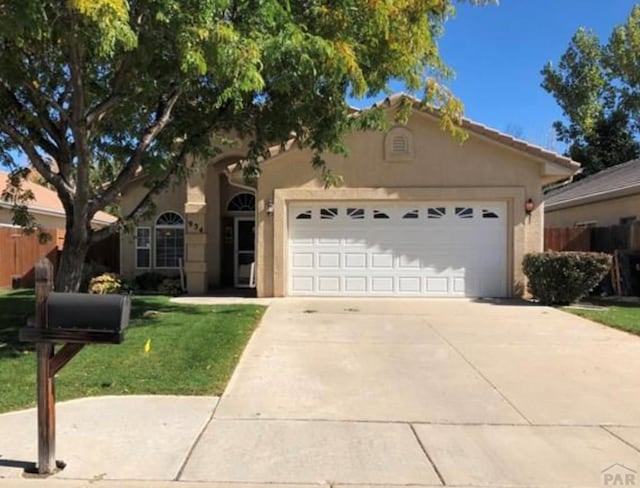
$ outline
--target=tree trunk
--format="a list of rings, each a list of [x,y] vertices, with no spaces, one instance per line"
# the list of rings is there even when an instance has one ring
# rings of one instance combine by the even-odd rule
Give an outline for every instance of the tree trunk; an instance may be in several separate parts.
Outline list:
[[[73,228],[67,230],[56,279],[55,289],[59,292],[78,292],[82,283],[84,264],[89,247],[88,238],[83,239],[78,230]]]

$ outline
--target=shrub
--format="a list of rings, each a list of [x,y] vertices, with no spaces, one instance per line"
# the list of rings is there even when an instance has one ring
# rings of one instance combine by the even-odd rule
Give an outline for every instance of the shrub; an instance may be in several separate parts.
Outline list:
[[[110,271],[108,267],[96,262],[92,261],[84,264],[81,284],[79,289],[84,292],[88,290],[92,279],[99,276],[107,273]]]
[[[157,291],[160,285],[167,277],[161,273],[150,271],[151,272],[146,272],[136,276],[134,280],[134,287],[136,290],[149,291]]]
[[[118,275],[114,273],[105,273],[103,274],[92,278],[89,284],[89,293],[96,294],[116,294],[121,292],[123,288],[122,283]]]
[[[165,278],[158,287],[157,291],[163,295],[167,295],[174,296],[182,294],[182,288],[180,279],[174,278]]]
[[[566,305],[574,302],[587,295],[606,275],[611,267],[612,259],[610,255],[601,253],[575,252],[547,252],[526,254],[523,261],[523,270],[528,279],[528,289],[532,296],[545,305]]]

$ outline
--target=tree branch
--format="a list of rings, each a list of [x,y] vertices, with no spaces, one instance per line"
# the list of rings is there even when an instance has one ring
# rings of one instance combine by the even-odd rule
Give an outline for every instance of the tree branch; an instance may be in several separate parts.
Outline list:
[[[33,138],[37,140],[39,145],[50,155],[57,159],[59,155],[60,149],[57,145],[56,134],[49,131],[43,124],[38,114],[38,120],[36,121],[32,114],[32,111],[21,102],[11,88],[3,81],[1,86],[12,105],[20,116],[25,117],[25,125]],[[50,140],[43,136],[43,131],[52,139]],[[34,109],[36,108],[34,104]]]
[[[81,44],[76,37],[76,29],[75,20],[73,24],[69,50],[69,65],[71,93],[71,109],[70,126],[75,146],[75,154],[77,159],[76,168],[76,189],[74,201],[73,216],[67,215],[67,226],[71,217],[78,233],[75,237],[81,242],[89,239],[91,234],[89,210],[90,180],[91,153],[88,142],[88,132],[86,127],[85,112],[86,103],[83,77],[83,57],[81,51]]]
[[[56,159],[60,166],[71,164],[71,149],[65,135],[68,126],[66,121],[67,117],[65,113],[55,100],[40,91],[31,83],[28,82],[23,85],[27,90],[30,95],[29,98],[31,103],[36,111],[40,123],[57,145],[61,155],[56,155]],[[57,124],[46,111],[49,106],[58,112],[61,121]]]
[[[60,175],[52,171],[42,157],[37,151],[34,144],[30,140],[24,136],[13,126],[0,117],[0,129],[8,135],[13,141],[17,143],[29,158],[31,162],[44,179],[49,183],[55,187],[63,203],[72,206],[72,199],[75,192]]]
[[[126,78],[125,74],[127,73],[131,65],[130,61],[130,57],[126,57],[114,74],[110,95],[102,102],[97,105],[87,113],[86,120],[87,129],[90,131],[121,101],[121,96],[120,94]]]
[[[91,242],[92,244],[100,241],[119,231],[127,221],[134,219],[146,208],[148,204],[152,202],[153,197],[169,184],[170,180],[174,173],[174,170],[184,162],[187,152],[187,145],[184,143],[180,153],[176,158],[172,168],[168,170],[162,179],[154,183],[144,196],[130,212],[124,217],[119,218],[116,222],[98,230],[92,231]]]
[[[143,135],[132,154],[112,184],[107,188],[91,202],[90,209],[90,213],[94,215],[96,211],[103,209],[107,205],[113,202],[116,198],[123,190],[126,185],[135,175],[141,164],[142,158],[145,152],[158,135],[166,126],[170,120],[172,110],[179,98],[182,92],[181,88],[176,88],[170,94],[166,102],[159,107],[156,116],[156,121],[146,129]]]

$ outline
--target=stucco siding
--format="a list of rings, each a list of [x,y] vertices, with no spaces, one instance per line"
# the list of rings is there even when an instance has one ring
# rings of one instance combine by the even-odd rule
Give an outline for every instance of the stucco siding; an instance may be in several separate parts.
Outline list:
[[[621,218],[630,217],[635,217],[640,218],[640,195],[636,194],[613,199],[607,200],[554,210],[547,210],[545,214],[545,227],[571,227],[581,222],[595,221],[597,226],[609,226],[618,225]]]
[[[518,295],[525,287],[520,262],[524,252],[542,250],[541,165],[538,160],[474,134],[462,146],[442,131],[433,119],[416,113],[407,124],[413,135],[415,159],[409,162],[389,162],[384,160],[384,132],[355,133],[346,138],[351,155],[347,158],[327,154],[327,166],[344,178],[344,186],[324,191],[318,173],[310,167],[311,153],[292,151],[264,164],[258,187],[258,220],[257,227],[259,247],[257,259],[258,293],[263,296],[286,294],[286,244],[287,236],[286,203],[295,200],[351,199],[416,201],[439,200],[502,200],[507,202],[509,211],[509,280],[512,294]],[[525,215],[523,207],[527,198],[533,198],[536,207],[530,216]],[[266,215],[265,208],[267,200],[275,201],[274,215]]]
[[[167,211],[179,213],[184,219],[185,213],[186,188],[184,184],[177,184],[171,186],[158,195],[155,199],[156,206],[156,210],[153,217],[139,223],[139,226],[153,227],[158,216]],[[123,276],[130,278],[141,272],[149,271],[148,269],[140,270],[136,270],[135,263],[135,234],[122,232],[120,239],[120,269]],[[147,190],[142,180],[138,180],[127,187],[121,199],[122,212],[126,214],[127,212],[131,211],[144,195]],[[153,252],[152,254],[152,270],[153,268]]]

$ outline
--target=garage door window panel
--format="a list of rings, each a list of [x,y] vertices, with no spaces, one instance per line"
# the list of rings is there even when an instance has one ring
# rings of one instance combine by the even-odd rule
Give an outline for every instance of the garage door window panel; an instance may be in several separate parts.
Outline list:
[[[455,210],[455,215],[461,219],[473,219],[474,215],[474,213],[473,208],[469,207],[456,207]]]
[[[336,208],[321,208],[320,211],[320,216],[321,220],[332,220],[338,216],[338,209]]]
[[[296,219],[297,220],[311,220],[312,218],[312,210],[306,210],[297,214]]]
[[[402,217],[402,219],[418,219],[420,214],[418,209],[416,209],[405,213],[404,214]]]
[[[347,208],[347,216],[352,219],[355,220],[364,220],[365,218],[365,212],[364,208]]]
[[[427,211],[428,219],[434,220],[438,220],[441,219],[446,216],[446,208],[444,207],[429,207]]]

